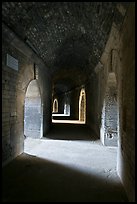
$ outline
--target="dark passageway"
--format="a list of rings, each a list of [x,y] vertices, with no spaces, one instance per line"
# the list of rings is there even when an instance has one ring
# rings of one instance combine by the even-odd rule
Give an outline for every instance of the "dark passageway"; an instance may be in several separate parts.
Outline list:
[[[83,140],[87,141],[96,140],[98,139],[99,141],[99,138],[93,134],[90,128],[83,124],[82,125],[80,124],[66,124],[62,122],[63,123],[56,124],[58,123],[53,123],[52,126],[51,131],[47,134],[46,138],[54,139],[69,140]]]

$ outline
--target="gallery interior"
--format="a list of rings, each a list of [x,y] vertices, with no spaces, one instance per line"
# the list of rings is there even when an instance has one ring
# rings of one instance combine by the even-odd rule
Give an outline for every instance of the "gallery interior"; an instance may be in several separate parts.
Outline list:
[[[135,2],[2,2],[2,198],[3,202],[127,202],[135,202]]]

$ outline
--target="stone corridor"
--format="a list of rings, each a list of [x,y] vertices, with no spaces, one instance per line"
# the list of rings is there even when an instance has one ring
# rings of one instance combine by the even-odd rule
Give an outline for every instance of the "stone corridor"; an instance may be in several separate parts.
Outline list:
[[[2,142],[2,202],[22,201],[65,202],[71,201],[96,202],[135,202],[135,2],[2,2]]]

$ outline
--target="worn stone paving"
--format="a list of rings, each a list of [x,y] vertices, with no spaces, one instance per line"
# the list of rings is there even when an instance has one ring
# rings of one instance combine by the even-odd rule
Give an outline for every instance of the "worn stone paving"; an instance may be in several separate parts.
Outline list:
[[[35,201],[48,202],[46,201],[63,202],[109,202],[126,202],[127,200],[124,190],[117,175],[116,171],[117,149],[116,147],[106,147],[101,144],[99,140],[89,140],[89,135],[85,135],[85,140],[76,139],[74,140],[50,138],[35,139],[29,138],[25,139],[24,153],[16,158],[12,163],[3,168],[3,201],[23,201],[28,202]],[[48,135],[52,136],[52,132]]]

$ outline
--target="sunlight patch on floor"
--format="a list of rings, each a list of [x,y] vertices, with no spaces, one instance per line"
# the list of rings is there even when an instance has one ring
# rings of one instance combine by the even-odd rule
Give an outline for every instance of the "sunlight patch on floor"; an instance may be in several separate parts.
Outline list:
[[[75,124],[85,124],[85,122],[84,121],[74,120],[58,120],[52,119],[52,123],[62,123]]]
[[[100,176],[105,178],[107,177],[114,180],[117,177],[116,172],[116,166],[117,148],[113,147],[106,147],[97,142],[98,143],[91,141],[77,141],[63,140],[41,139],[37,139],[27,138],[24,142],[24,152],[30,155],[49,160],[54,162],[59,163],[72,168],[88,174],[92,173]]]

